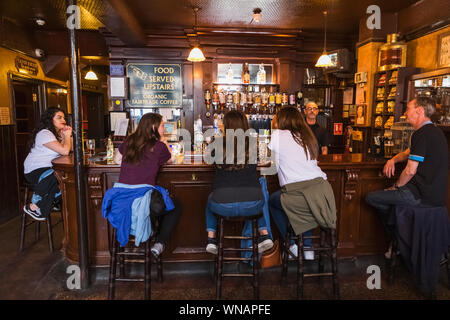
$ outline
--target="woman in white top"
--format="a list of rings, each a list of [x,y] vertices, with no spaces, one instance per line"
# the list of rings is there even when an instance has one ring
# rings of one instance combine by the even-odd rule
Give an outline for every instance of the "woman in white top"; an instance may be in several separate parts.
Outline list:
[[[62,155],[68,155],[72,148],[72,128],[66,125],[64,110],[54,107],[49,107],[41,116],[38,126],[31,135],[29,142],[30,151],[24,162],[24,170],[25,178],[32,187],[34,193],[30,204],[25,204],[24,211],[36,220],[45,220],[48,216],[53,206],[59,202],[61,193],[58,186],[58,182],[53,173],[52,164],[52,160]]]
[[[326,180],[326,174],[317,166],[317,159],[319,152],[318,143],[313,133],[305,121],[298,109],[294,107],[285,107],[278,112],[274,120],[271,141],[268,147],[274,153],[280,187],[290,184],[321,178]],[[269,204],[272,217],[280,232],[285,239],[290,222],[282,205],[281,196],[283,191],[281,190],[271,194]],[[306,249],[305,254],[305,259],[310,260],[314,259],[314,252]],[[291,241],[290,252],[297,257],[297,245]],[[305,239],[304,244],[305,247],[311,247],[312,242],[311,239]],[[312,235],[312,230],[303,233],[304,237]],[[304,208],[308,211],[308,205],[306,202]],[[297,200],[304,201],[304,197]]]

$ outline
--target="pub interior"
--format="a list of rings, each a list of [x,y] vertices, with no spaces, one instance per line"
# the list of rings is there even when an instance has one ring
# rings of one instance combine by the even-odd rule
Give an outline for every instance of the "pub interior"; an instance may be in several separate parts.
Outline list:
[[[182,205],[181,216],[161,257],[164,280],[156,281],[156,260],[152,262],[151,299],[160,300],[215,299],[216,287],[214,272],[216,257],[206,251],[205,209],[215,176],[215,168],[201,157],[208,145],[202,134],[209,130],[216,134],[225,114],[233,109],[244,112],[258,142],[258,169],[266,179],[269,194],[281,189],[277,174],[263,174],[264,167],[274,164],[267,147],[273,130],[271,125],[275,114],[287,105],[303,112],[314,101],[318,108],[316,121],[328,135],[327,153],[319,156],[318,165],[325,173],[334,193],[337,217],[336,232],[338,272],[331,277],[339,282],[339,299],[427,299],[414,285],[415,278],[401,259],[398,265],[395,282],[390,282],[392,261],[384,256],[390,242],[378,214],[365,200],[367,193],[392,186],[405,166],[398,163],[395,177],[387,178],[383,171],[386,161],[408,148],[414,129],[404,117],[408,102],[417,97],[431,97],[437,105],[431,120],[447,137],[447,153],[450,148],[450,4],[447,0],[276,1],[194,0],[77,0],[5,0],[0,2],[0,121],[1,156],[0,203],[0,299],[107,299],[111,256],[112,228],[102,214],[102,202],[106,192],[118,181],[121,168],[113,159],[117,149],[137,127],[141,118],[148,113],[159,113],[164,119],[165,136],[172,153],[172,161],[160,167],[156,182]],[[51,213],[53,234],[48,233],[47,226],[23,228],[27,216],[22,210],[33,190],[24,178],[24,161],[28,154],[27,143],[42,115],[50,107],[58,107],[66,113],[66,121],[73,129],[73,152],[53,160],[52,165],[62,193],[61,208]],[[281,262],[270,268],[259,267],[260,299],[292,300],[297,298],[297,260],[289,260],[288,283],[280,286]],[[223,280],[223,299],[252,299],[252,283],[237,279]],[[331,280],[305,279],[304,294],[305,299],[333,299]],[[439,278],[431,298],[450,299],[450,265],[447,252],[440,261]],[[131,282],[116,284],[115,299],[143,299],[144,285]],[[370,265],[381,266],[381,289],[371,291],[366,284]],[[80,266],[81,282],[79,291],[66,286],[67,268],[72,265]],[[138,264],[129,268],[131,273],[142,277],[144,269]],[[250,267],[243,262],[230,265],[241,273]],[[305,261],[305,272],[316,272],[314,261]],[[318,58],[324,53],[330,61],[324,66],[319,66]],[[282,242],[272,220],[273,239]],[[48,252],[47,233],[56,250]],[[238,235],[241,229],[239,225],[226,227]],[[446,205],[450,205],[450,196],[447,189]],[[180,139],[181,130],[188,133]]]

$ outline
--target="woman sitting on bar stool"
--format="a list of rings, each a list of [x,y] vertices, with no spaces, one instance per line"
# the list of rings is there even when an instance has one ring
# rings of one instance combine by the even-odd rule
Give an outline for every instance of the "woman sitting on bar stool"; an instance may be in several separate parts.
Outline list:
[[[250,216],[259,214],[263,209],[265,202],[264,197],[257,173],[256,154],[254,156],[255,160],[254,164],[250,163],[249,146],[249,138],[245,137],[245,152],[241,160],[238,154],[237,137],[234,137],[233,145],[234,147],[234,159],[230,159],[227,153],[227,147],[226,142],[227,140],[226,135],[218,139],[222,139],[223,143],[223,157],[216,159],[215,167],[216,171],[213,187],[213,191],[209,196],[206,209],[206,228],[208,239],[206,251],[213,254],[217,254],[218,250],[216,235],[217,219],[214,214],[215,213],[225,216]],[[250,128],[245,114],[239,111],[232,110],[226,113],[223,119],[224,132],[227,134],[227,130],[235,130],[242,129],[244,133]],[[273,248],[273,242],[270,237],[264,216],[258,220],[258,228],[260,236],[258,242],[258,250],[260,253]],[[213,158],[218,154],[212,154]]]
[[[72,148],[72,128],[66,125],[64,110],[54,107],[49,107],[42,115],[38,126],[32,134],[29,141],[30,151],[24,162],[24,167],[25,179],[31,186],[34,193],[30,203],[25,204],[23,210],[35,220],[42,221],[48,217],[52,208],[60,203],[61,195],[58,185],[58,181],[53,173],[52,164],[52,160],[62,155],[68,155]]]
[[[331,186],[326,179],[326,175],[319,167],[316,160],[319,153],[318,143],[313,133],[296,107],[285,107],[276,114],[276,124],[272,125],[279,130],[272,130],[271,141],[268,146],[275,154],[275,158],[281,190],[271,194],[269,204],[271,214],[284,240],[290,224],[297,235],[301,233],[305,236],[311,236],[313,228],[318,225],[335,228],[336,216],[335,200]],[[305,249],[305,260],[314,260],[314,251]],[[297,256],[297,245],[293,241],[289,249],[292,255]],[[313,246],[311,239],[305,239],[304,244],[305,248]]]
[[[164,138],[164,122],[161,115],[154,113],[147,113],[141,119],[135,132],[128,137],[125,142],[120,145],[114,157],[114,162],[121,165],[119,183],[130,185],[145,185],[156,186],[156,178],[160,167],[171,159],[171,150]],[[162,253],[169,238],[178,221],[181,212],[179,203],[174,202],[175,209],[168,211],[164,211],[161,218],[160,229],[154,245],[151,250],[154,256],[158,257]],[[156,218],[153,212],[149,212],[152,218]]]

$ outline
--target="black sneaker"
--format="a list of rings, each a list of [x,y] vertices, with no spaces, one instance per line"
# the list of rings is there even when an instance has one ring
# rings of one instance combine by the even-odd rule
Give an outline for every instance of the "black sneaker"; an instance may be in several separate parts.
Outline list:
[[[217,255],[218,251],[217,242],[216,238],[214,238],[208,237],[207,247],[206,248],[206,252],[216,255]]]
[[[29,206],[29,204],[28,204],[23,207],[24,212],[26,213],[34,219],[40,221],[45,221],[45,219],[40,213],[36,211],[31,209]]]
[[[261,253],[268,250],[272,248],[274,244],[268,233],[265,235],[260,235],[258,241],[258,252]]]

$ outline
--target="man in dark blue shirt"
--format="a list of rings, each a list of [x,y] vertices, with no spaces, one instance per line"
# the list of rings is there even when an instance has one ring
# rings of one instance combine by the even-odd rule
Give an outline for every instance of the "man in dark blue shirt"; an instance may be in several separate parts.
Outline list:
[[[388,232],[392,233],[393,229],[391,211],[393,205],[413,205],[446,206],[448,164],[448,150],[446,138],[442,131],[431,122],[430,118],[436,109],[434,101],[427,97],[419,97],[409,102],[406,111],[406,121],[412,125],[415,130],[411,138],[411,147],[388,160],[383,169],[384,174],[389,178],[395,175],[395,163],[407,161],[407,165],[394,185],[387,189],[368,193],[366,199],[367,203],[376,208],[380,213]]]

